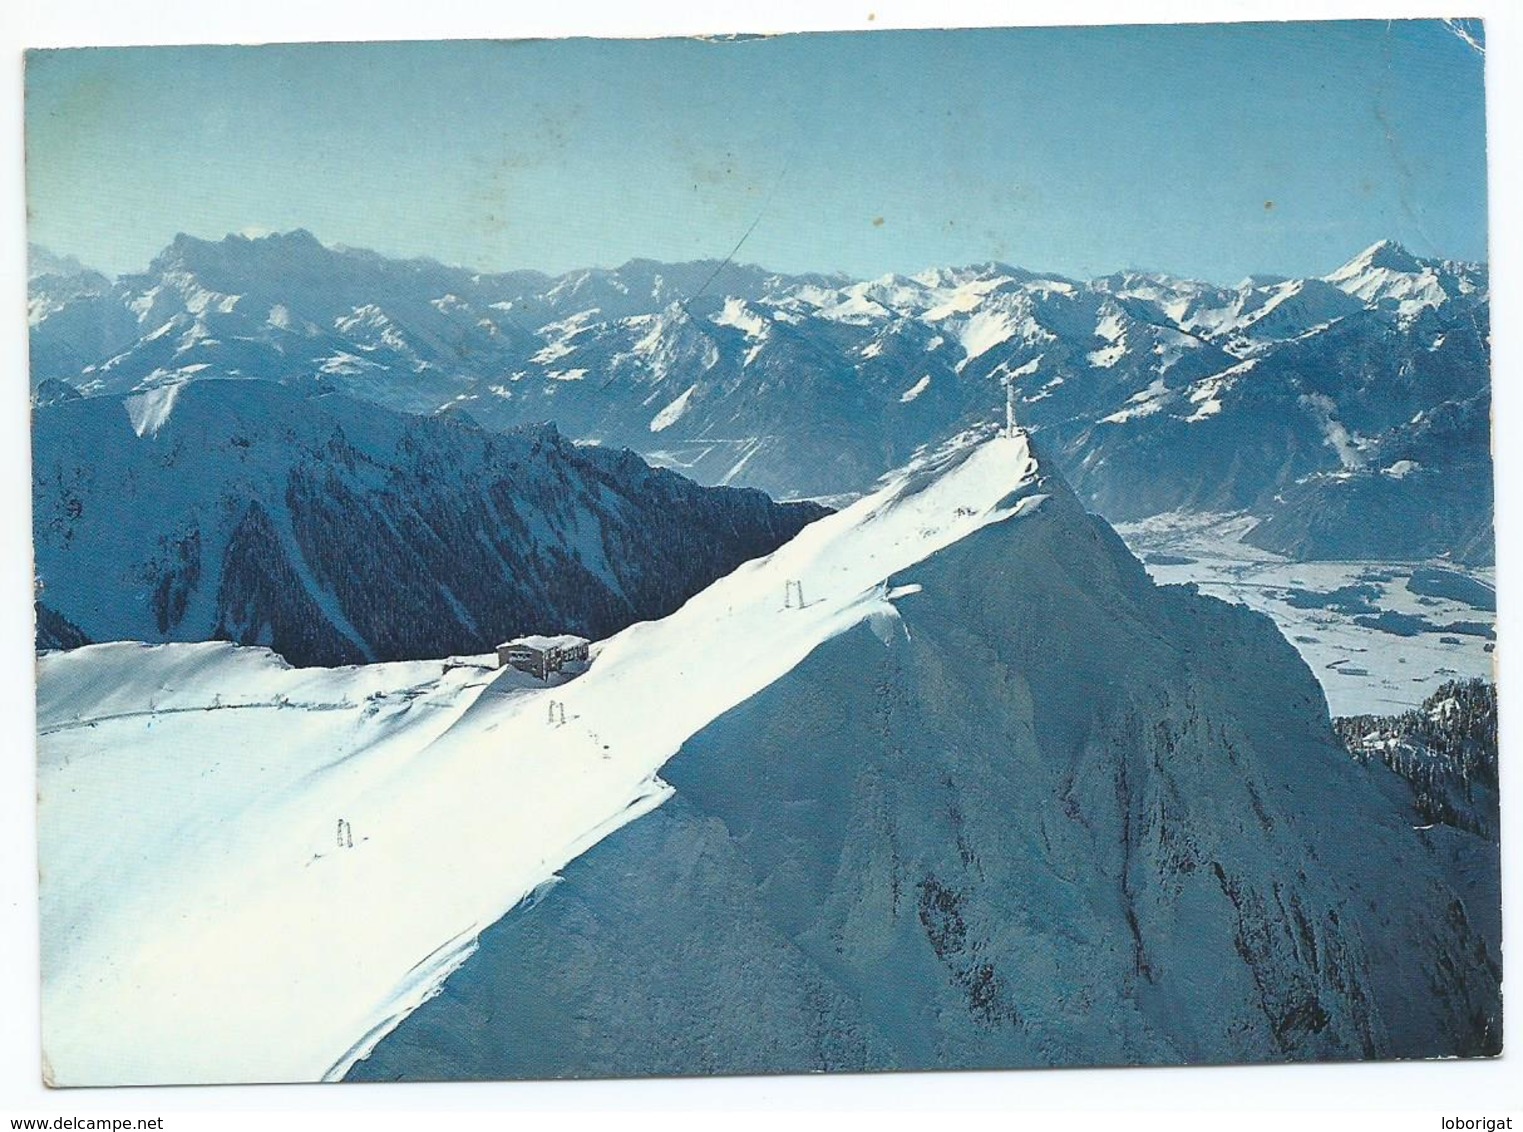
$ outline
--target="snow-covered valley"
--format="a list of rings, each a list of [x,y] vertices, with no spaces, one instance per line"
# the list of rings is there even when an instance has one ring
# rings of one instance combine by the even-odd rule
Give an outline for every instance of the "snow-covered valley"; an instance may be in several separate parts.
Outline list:
[[[1445,681],[1473,677],[1495,679],[1495,571],[1446,561],[1295,561],[1245,543],[1242,536],[1255,524],[1252,517],[1171,513],[1116,528],[1160,584],[1194,583],[1204,593],[1268,614],[1305,660],[1322,685],[1333,717],[1393,713],[1415,707]]]
[[[1490,900],[1483,846],[1435,846],[1370,771],[1337,748],[1317,683],[1263,617],[1149,581],[1113,533],[1035,461],[1025,436],[967,436],[920,460],[877,491],[716,582],[663,620],[636,624],[597,646],[587,675],[548,687],[475,659],[294,670],[268,652],[219,644],[93,645],[39,658],[39,803],[45,1057],[55,1084],[336,1079],[341,1076],[478,1076],[1238,1060],[1483,1053],[1496,1041],[1497,940],[1454,894],[1445,853],[1480,862],[1473,891]],[[655,1017],[675,1025],[666,1046],[641,1025]]]

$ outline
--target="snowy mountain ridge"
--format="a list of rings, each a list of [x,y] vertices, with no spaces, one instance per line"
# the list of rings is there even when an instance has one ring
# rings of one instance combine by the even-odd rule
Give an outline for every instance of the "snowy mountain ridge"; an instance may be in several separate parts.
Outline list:
[[[490,429],[551,419],[571,438],[625,446],[705,482],[745,484],[784,498],[861,492],[920,450],[1000,413],[1005,382],[1016,383],[1020,413],[1088,506],[1120,522],[1178,509],[1243,511],[1268,520],[1266,548],[1311,557],[1344,555],[1312,521],[1317,513],[1375,509],[1392,516],[1379,537],[1389,558],[1446,553],[1489,561],[1489,451],[1469,432],[1413,446],[1412,417],[1489,404],[1488,275],[1484,266],[1417,257],[1389,241],[1374,245],[1321,279],[1250,277],[1234,288],[1134,271],[1083,282],[995,263],[859,281],[824,275],[787,276],[731,263],[659,264],[645,261],[551,278],[530,271],[494,275],[325,246],[301,231],[258,239],[176,240],[146,272],[84,289],[43,278],[34,283],[33,382],[61,380],[92,396],[208,377],[252,377],[332,387],[408,413],[466,413]],[[1423,498],[1445,499],[1448,523],[1425,523]],[[1381,473],[1406,458],[1413,466],[1401,479]]]
[[[40,801],[46,1057],[55,1084],[307,1080],[340,1076],[471,953],[476,935],[592,842],[662,801],[668,790],[654,774],[693,732],[786,672],[823,641],[864,622],[882,635],[896,632],[895,594],[883,580],[985,525],[1017,519],[1041,506],[1037,469],[1024,438],[999,438],[942,451],[852,508],[819,521],[770,557],[746,564],[662,621],[637,624],[603,644],[589,674],[563,687],[528,689],[519,673],[422,662],[332,670],[290,669],[269,654],[222,645],[100,645],[39,659]],[[92,832],[106,798],[137,799],[141,817],[105,855]],[[548,701],[563,705],[564,726],[546,723]],[[500,867],[462,873],[456,862],[490,860]],[[176,926],[144,936],[144,924]]]
[[[738,1072],[1452,1055],[1493,1052],[1499,1039],[1493,867],[1470,843],[1432,844],[1395,800],[1403,790],[1339,750],[1316,681],[1266,618],[1177,588],[1155,588],[1117,537],[1034,459],[1028,438],[982,431],[929,453],[878,490],[706,588],[664,620],[636,624],[597,646],[587,675],[547,686],[478,657],[328,670],[291,669],[266,652],[219,644],[91,646],[40,657],[38,703],[44,1030],[49,1079],[58,1084]],[[126,806],[135,818],[105,840],[99,822]]]
[[[1496,846],[1462,833],[1426,828],[1384,766],[1360,767],[1337,746],[1314,678],[1266,619],[1179,588],[1155,588],[1104,523],[1089,516],[1055,476],[1038,484],[1044,500],[1016,521],[986,525],[893,577],[896,631],[861,623],[824,641],[788,672],[692,736],[660,772],[674,796],[571,861],[557,885],[483,934],[478,952],[348,1074],[358,1080],[480,1079],[1260,1061],[1476,1055],[1497,1049],[1498,890]]]

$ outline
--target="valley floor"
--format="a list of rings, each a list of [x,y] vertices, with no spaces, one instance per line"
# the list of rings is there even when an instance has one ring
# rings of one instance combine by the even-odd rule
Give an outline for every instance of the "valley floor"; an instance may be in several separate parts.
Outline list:
[[[1395,713],[1417,706],[1447,680],[1475,677],[1492,679],[1495,632],[1494,572],[1443,563],[1364,561],[1295,562],[1243,542],[1254,520],[1241,516],[1170,513],[1116,528],[1158,583],[1195,583],[1203,593],[1247,606],[1270,616],[1310,666],[1323,687],[1333,716]]]

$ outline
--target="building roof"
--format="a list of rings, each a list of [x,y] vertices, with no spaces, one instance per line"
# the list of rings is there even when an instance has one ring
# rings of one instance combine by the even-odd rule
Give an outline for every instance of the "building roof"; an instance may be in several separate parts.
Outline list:
[[[590,643],[587,638],[569,634],[551,636],[541,635],[528,635],[505,642],[497,646],[499,649],[515,645],[524,645],[543,652],[553,648],[567,648]]]

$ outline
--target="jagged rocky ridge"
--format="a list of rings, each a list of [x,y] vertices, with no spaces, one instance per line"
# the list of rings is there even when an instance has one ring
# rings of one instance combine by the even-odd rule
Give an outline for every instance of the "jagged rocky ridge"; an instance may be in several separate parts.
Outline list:
[[[858,492],[919,449],[1003,410],[1003,382],[1016,383],[1019,418],[1040,436],[1087,506],[1118,522],[1176,509],[1250,512],[1264,521],[1249,538],[1263,548],[1304,557],[1492,558],[1489,428],[1489,286],[1486,267],[1414,256],[1394,243],[1378,243],[1322,279],[1250,278],[1233,288],[1132,271],[1085,282],[994,264],[859,281],[836,276],[785,276],[742,265],[633,263],[550,278],[530,272],[491,275],[326,246],[301,231],[262,239],[177,240],[143,273],[108,282],[88,271],[40,274],[33,282],[33,381],[62,380],[88,394],[115,394],[214,375],[324,384],[408,412],[463,412],[492,429],[552,418],[568,436],[631,448],[704,481],[753,485],[781,497]]]
[[[340,664],[482,652],[517,633],[566,631],[602,638],[633,622],[662,616],[737,564],[772,550],[825,511],[812,504],[776,504],[754,490],[704,488],[628,453],[575,446],[548,425],[495,435],[461,421],[410,416],[337,396],[317,396],[270,382],[202,381],[128,397],[64,398],[33,410],[34,516],[39,594],[37,647],[73,647],[88,640],[185,641],[219,639],[270,646],[295,664]]]
[[[1036,510],[977,531],[890,580],[899,618],[862,624],[822,643],[791,672],[695,734],[660,772],[677,792],[663,807],[606,838],[483,936],[480,951],[350,1072],[350,1079],[487,1078],[1424,1057],[1494,1053],[1500,1048],[1499,887],[1481,861],[1412,827],[1402,783],[1381,765],[1361,766],[1339,746],[1315,679],[1266,617],[1177,588],[1156,588],[1114,534],[1049,473],[1030,489]]]

